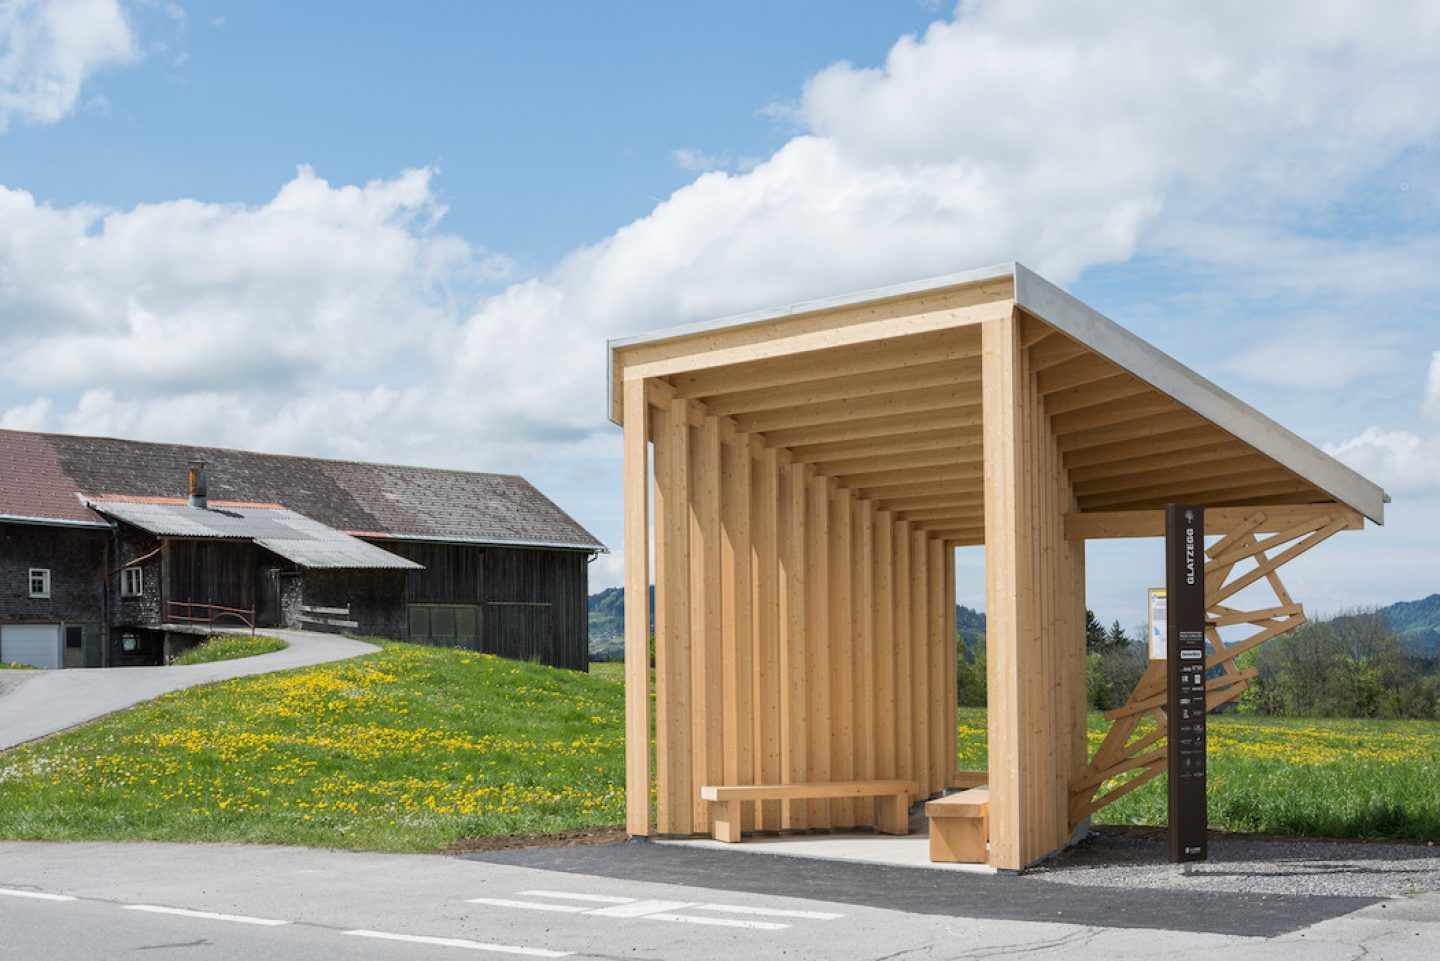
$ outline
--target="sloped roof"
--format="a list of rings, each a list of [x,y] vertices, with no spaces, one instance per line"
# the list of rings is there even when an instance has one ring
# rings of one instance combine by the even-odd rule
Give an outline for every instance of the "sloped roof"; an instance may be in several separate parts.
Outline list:
[[[217,502],[204,509],[189,506],[187,502],[176,499],[153,498],[134,500],[107,497],[89,501],[94,510],[156,535],[250,541],[302,567],[313,569],[387,569],[420,570],[423,566],[299,514],[274,505]]]
[[[1382,488],[1024,267],[1014,263],[887,288],[850,294],[609,341],[611,419],[620,423],[622,383],[642,380],[652,407],[684,401],[691,415],[714,415],[790,462],[801,463],[942,540],[963,544],[984,542],[983,327],[987,321],[1019,318],[1017,369],[1044,417],[1079,514],[1153,510],[1173,501],[1219,507],[1336,505],[1383,524],[1385,493]]]
[[[79,496],[115,495],[133,500],[183,495],[186,469],[193,460],[206,462],[211,499],[277,504],[337,530],[369,538],[414,539],[604,551],[602,543],[520,476],[320,459],[246,451],[96,437],[0,430],[0,518],[19,518],[61,523],[102,523],[101,517],[82,503]]]

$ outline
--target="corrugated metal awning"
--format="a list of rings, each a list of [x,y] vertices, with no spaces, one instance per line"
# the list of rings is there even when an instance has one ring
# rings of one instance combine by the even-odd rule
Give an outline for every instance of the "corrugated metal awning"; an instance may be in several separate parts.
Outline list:
[[[421,570],[423,566],[302,515],[275,505],[216,503],[207,508],[192,507],[183,501],[154,498],[131,500],[111,497],[87,501],[94,510],[158,536],[244,541],[252,542],[306,569],[382,569]]]

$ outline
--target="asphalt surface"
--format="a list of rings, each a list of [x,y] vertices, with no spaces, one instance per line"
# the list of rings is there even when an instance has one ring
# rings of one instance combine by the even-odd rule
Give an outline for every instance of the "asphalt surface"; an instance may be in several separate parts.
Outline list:
[[[1440,956],[1440,895],[1389,899],[1317,921],[1341,906],[1332,899],[1280,935],[1219,933],[1190,925],[1190,898],[1146,902],[1158,919],[1142,927],[1119,926],[1113,917],[1051,919],[1055,891],[1085,900],[1063,886],[1025,878],[987,878],[907,868],[883,875],[852,865],[630,845],[489,855],[484,859],[357,853],[256,846],[0,842],[0,961],[136,959],[435,959],[485,956],[668,959],[799,958],[848,959],[1039,957],[1080,961],[1224,954],[1227,959],[1334,958],[1427,959]],[[861,903],[856,892],[884,885],[886,906]],[[999,901],[998,890],[1025,919],[990,917]],[[677,857],[685,858],[689,880],[675,881]],[[1284,902],[1290,913],[1306,910],[1296,902]]]
[[[0,688],[0,751],[67,729],[175,690],[231,678],[272,672],[350,658],[376,650],[375,646],[343,637],[306,631],[268,630],[264,633],[287,640],[289,646],[282,651],[246,658],[189,666],[139,667],[4,672],[6,684]]]
[[[792,857],[742,854],[649,843],[631,843],[606,847],[538,849],[463,855],[474,860],[617,879],[661,881],[685,885],[707,885],[732,891],[766,895],[783,895],[931,915],[1022,921],[1050,921],[1089,926],[1148,928],[1262,937],[1286,934],[1375,904],[1380,899],[1361,897],[1257,895],[1210,892],[1181,893],[1163,889],[1130,890],[1114,887],[1084,887],[1050,884],[1029,876],[980,875]]]

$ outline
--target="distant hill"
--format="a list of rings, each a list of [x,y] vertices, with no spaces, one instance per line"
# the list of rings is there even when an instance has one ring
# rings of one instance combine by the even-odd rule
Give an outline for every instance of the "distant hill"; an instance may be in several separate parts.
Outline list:
[[[1412,656],[1431,658],[1440,656],[1440,592],[1420,600],[1396,602],[1378,610],[1396,633],[1405,652]],[[623,656],[624,600],[622,588],[610,588],[589,596],[590,656],[595,660],[613,660]],[[956,605],[955,630],[970,648],[984,638],[986,630],[986,614],[961,605]],[[654,591],[652,585],[650,597],[652,623],[654,610]]]
[[[1379,609],[1380,613],[1397,635],[1404,651],[1412,656],[1435,657],[1440,653],[1440,592],[1419,600],[1398,602]]]
[[[589,627],[591,660],[619,660],[623,656],[624,612],[624,591],[620,588],[610,588],[589,596]],[[973,646],[985,637],[985,614],[961,605],[956,605],[955,631],[964,638],[967,646]],[[650,613],[653,624],[654,610],[654,589],[652,585],[650,592]]]

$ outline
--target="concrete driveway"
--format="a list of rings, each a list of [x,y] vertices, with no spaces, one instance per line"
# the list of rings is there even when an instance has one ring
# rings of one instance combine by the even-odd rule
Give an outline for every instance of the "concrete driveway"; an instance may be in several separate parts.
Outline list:
[[[265,630],[266,635],[285,639],[290,646],[284,650],[252,657],[191,666],[140,667],[0,672],[0,751],[61,731],[175,690],[231,678],[272,672],[350,658],[378,650],[374,645],[328,634],[288,630]]]

